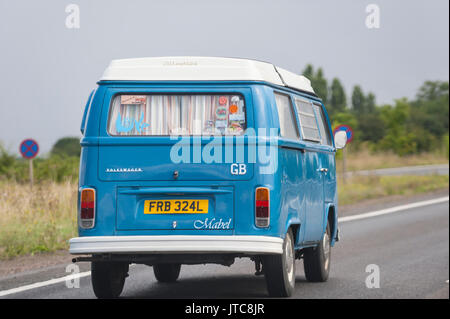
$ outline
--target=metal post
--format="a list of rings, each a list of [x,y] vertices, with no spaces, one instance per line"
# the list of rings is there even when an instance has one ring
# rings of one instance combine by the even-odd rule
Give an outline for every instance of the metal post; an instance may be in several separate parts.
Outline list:
[[[346,182],[346,149],[345,147],[342,149],[343,153],[343,161],[342,159],[343,167],[343,184],[347,183]]]
[[[29,173],[30,185],[32,188],[33,184],[33,161],[31,158],[29,161]]]

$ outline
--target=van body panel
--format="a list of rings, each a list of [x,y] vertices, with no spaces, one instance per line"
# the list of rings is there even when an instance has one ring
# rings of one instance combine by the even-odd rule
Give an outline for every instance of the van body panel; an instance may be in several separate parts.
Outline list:
[[[222,163],[206,163],[202,161],[198,163],[173,163],[171,159],[171,148],[176,147],[190,149],[190,152],[206,153],[206,148],[215,148],[224,149],[228,144],[231,149],[234,145],[227,142],[222,138],[208,138],[204,140],[200,138],[188,138],[170,143],[170,141],[162,145],[158,145],[150,140],[144,142],[137,145],[123,145],[121,140],[116,144],[105,144],[98,142],[101,147],[99,154],[99,179],[103,181],[113,181],[117,182],[122,181],[161,181],[174,180],[174,173],[178,172],[176,181],[190,181],[209,180],[213,181],[222,180],[250,180],[253,176],[253,163],[246,163],[246,173],[243,175],[236,175],[231,173],[231,165],[237,161],[225,161],[226,151],[223,151],[220,158]],[[242,144],[244,151],[246,143],[242,140]],[[244,157],[248,157],[247,152]]]
[[[86,124],[86,120],[89,109],[91,104],[92,98],[92,97],[94,94],[95,90],[92,90],[89,96],[84,109],[81,123],[80,127],[80,131],[83,135],[84,133]]]

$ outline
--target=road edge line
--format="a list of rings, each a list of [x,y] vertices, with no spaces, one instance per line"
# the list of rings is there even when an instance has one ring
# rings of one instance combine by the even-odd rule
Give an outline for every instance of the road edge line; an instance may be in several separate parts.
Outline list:
[[[445,202],[449,201],[449,196],[445,196],[447,197],[442,197],[430,200],[423,201],[397,206],[392,207],[385,209],[364,213],[356,215],[341,217],[337,219],[339,223],[363,219],[394,213],[402,211],[413,208],[417,208]]]
[[[29,290],[55,284],[69,280],[77,279],[89,276],[91,275],[91,271],[86,271],[88,272],[84,272],[76,274],[68,275],[66,276],[35,283],[6,290],[0,291],[0,297],[6,296],[8,295],[26,291]]]

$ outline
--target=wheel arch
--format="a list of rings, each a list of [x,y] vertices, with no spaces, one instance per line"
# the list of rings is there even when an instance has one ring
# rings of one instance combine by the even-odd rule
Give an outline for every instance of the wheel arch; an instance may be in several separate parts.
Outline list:
[[[288,220],[284,229],[284,234],[287,234],[290,228],[292,230],[292,234],[294,238],[294,242],[295,246],[297,246],[301,243],[302,239],[303,238],[300,238],[301,231],[300,233],[301,225],[300,221],[296,218],[291,218],[293,219]]]
[[[326,207],[325,214],[324,223],[322,234],[326,231],[327,224],[331,225],[330,226],[331,240],[331,246],[335,246],[334,245],[336,241],[338,226],[338,222],[337,211],[336,207],[333,203],[329,203]]]

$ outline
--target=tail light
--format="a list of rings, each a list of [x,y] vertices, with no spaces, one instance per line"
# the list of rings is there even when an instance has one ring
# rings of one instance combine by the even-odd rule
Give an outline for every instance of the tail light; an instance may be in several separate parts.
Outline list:
[[[82,188],[80,196],[80,211],[79,215],[80,219],[80,227],[85,228],[85,229],[94,227],[95,217],[95,189],[91,188]]]
[[[268,187],[256,187],[255,202],[255,223],[257,227],[268,227],[270,223],[270,193]]]

